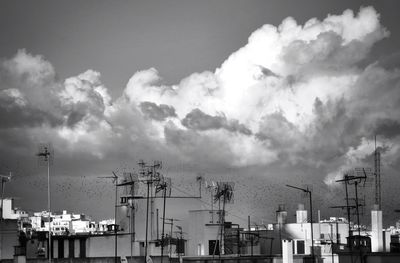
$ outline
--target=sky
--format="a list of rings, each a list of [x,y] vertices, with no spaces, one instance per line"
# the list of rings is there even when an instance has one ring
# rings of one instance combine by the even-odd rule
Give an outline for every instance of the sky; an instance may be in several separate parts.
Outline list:
[[[231,181],[235,183],[235,204],[227,207],[234,219],[245,223],[249,214],[255,222],[273,222],[278,204],[286,204],[291,216],[299,202],[308,202],[301,194],[285,185],[308,186],[312,188],[315,208],[321,210],[322,217],[344,216],[344,212],[329,207],[344,204],[344,187],[334,181],[358,167],[373,168],[374,136],[382,156],[383,213],[387,224],[396,222],[396,197],[400,182],[397,177],[400,166],[400,78],[399,61],[400,30],[396,13],[399,4],[395,1],[304,1],[300,4],[293,1],[192,1],[182,0],[154,1],[67,1],[0,1],[0,169],[1,174],[13,173],[12,181],[6,185],[5,195],[15,197],[17,205],[29,211],[43,210],[47,207],[46,168],[40,165],[35,155],[40,143],[51,143],[54,150],[54,160],[51,170],[52,208],[86,213],[96,219],[112,217],[113,189],[110,181],[101,177],[137,170],[138,161],[162,160],[164,175],[172,178],[176,191],[194,192],[197,176],[201,175],[208,181]],[[361,191],[366,200],[365,213],[367,217],[373,201],[373,183],[369,180]],[[203,198],[202,207],[210,200]]]

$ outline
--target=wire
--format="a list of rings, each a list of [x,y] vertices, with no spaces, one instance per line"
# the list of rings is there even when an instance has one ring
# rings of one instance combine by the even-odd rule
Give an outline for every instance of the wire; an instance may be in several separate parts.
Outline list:
[[[230,211],[226,211],[230,213],[228,214],[239,219],[243,221],[244,222],[248,221],[247,220],[247,219],[237,215],[231,212],[231,210],[228,210]],[[180,192],[186,195],[186,196],[193,197],[193,195],[184,191],[185,190],[182,190],[172,185],[171,186],[171,187]],[[197,198],[196,200],[207,205],[213,205],[209,202],[207,202],[201,199],[202,198]]]

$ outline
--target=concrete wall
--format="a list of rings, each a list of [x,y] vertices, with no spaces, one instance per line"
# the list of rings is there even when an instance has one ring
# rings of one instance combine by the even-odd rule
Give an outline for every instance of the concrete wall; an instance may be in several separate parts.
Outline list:
[[[371,213],[371,251],[374,252],[382,252],[384,251],[382,222],[382,211],[380,210],[372,210]]]
[[[101,235],[97,236],[90,236],[86,241],[86,257],[110,257],[114,256],[115,252],[114,248],[115,240],[115,235]],[[118,240],[117,244],[118,252],[118,256],[123,256],[127,257],[131,255],[130,244],[130,234],[124,234],[122,235],[118,235]],[[138,242],[133,242],[133,255],[140,255],[140,250]]]
[[[209,240],[219,240],[220,234],[220,228],[218,224],[210,224],[213,217],[215,223],[219,222],[218,219],[217,211],[213,211],[214,214],[212,218],[211,210],[195,210],[189,211],[190,217],[189,221],[188,240],[188,251],[187,255],[192,256],[209,255]]]
[[[3,220],[0,220],[0,259],[13,259],[14,253],[14,246],[18,246],[19,245],[18,236],[18,227],[17,220],[11,219],[7,219]]]

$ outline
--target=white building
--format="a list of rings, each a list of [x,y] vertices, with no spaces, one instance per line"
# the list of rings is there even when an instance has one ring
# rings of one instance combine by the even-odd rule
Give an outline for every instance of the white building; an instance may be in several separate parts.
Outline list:
[[[102,226],[102,229],[99,229],[98,225],[82,214],[67,213],[65,209],[61,214],[52,213],[51,216],[50,227],[53,235],[60,235],[71,234],[103,232],[107,230],[107,226]],[[32,229],[38,231],[48,231],[49,227],[48,216],[48,211],[43,211],[41,212],[35,212],[33,216],[29,217],[30,221],[32,225]]]
[[[2,209],[2,214],[4,219],[15,219],[19,220],[24,218],[28,218],[28,213],[18,208],[15,208],[14,205],[14,200],[11,198],[4,198],[2,201],[4,207]],[[1,206],[1,201],[0,203],[0,208]]]
[[[189,226],[188,255],[192,256],[215,255],[219,254],[220,227],[220,211],[216,210],[190,210],[189,213]]]

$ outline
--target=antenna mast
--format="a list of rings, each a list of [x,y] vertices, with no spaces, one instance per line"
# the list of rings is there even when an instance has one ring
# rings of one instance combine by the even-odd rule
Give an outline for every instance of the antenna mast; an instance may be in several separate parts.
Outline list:
[[[37,154],[37,155],[39,159],[39,163],[44,162],[47,166],[47,179],[48,187],[47,185],[48,191],[47,195],[48,201],[48,224],[49,222],[48,231],[49,238],[48,241],[49,241],[48,246],[48,259],[49,263],[51,263],[51,259],[52,257],[51,252],[52,248],[51,233],[51,210],[50,181],[50,165],[52,164],[54,153],[52,149],[51,144],[42,144],[40,145],[39,146],[39,150]]]
[[[381,209],[381,188],[380,161],[380,151],[377,149],[376,144],[376,134],[375,137],[375,142],[374,161],[374,166],[375,184],[375,204],[379,205],[379,209]]]

